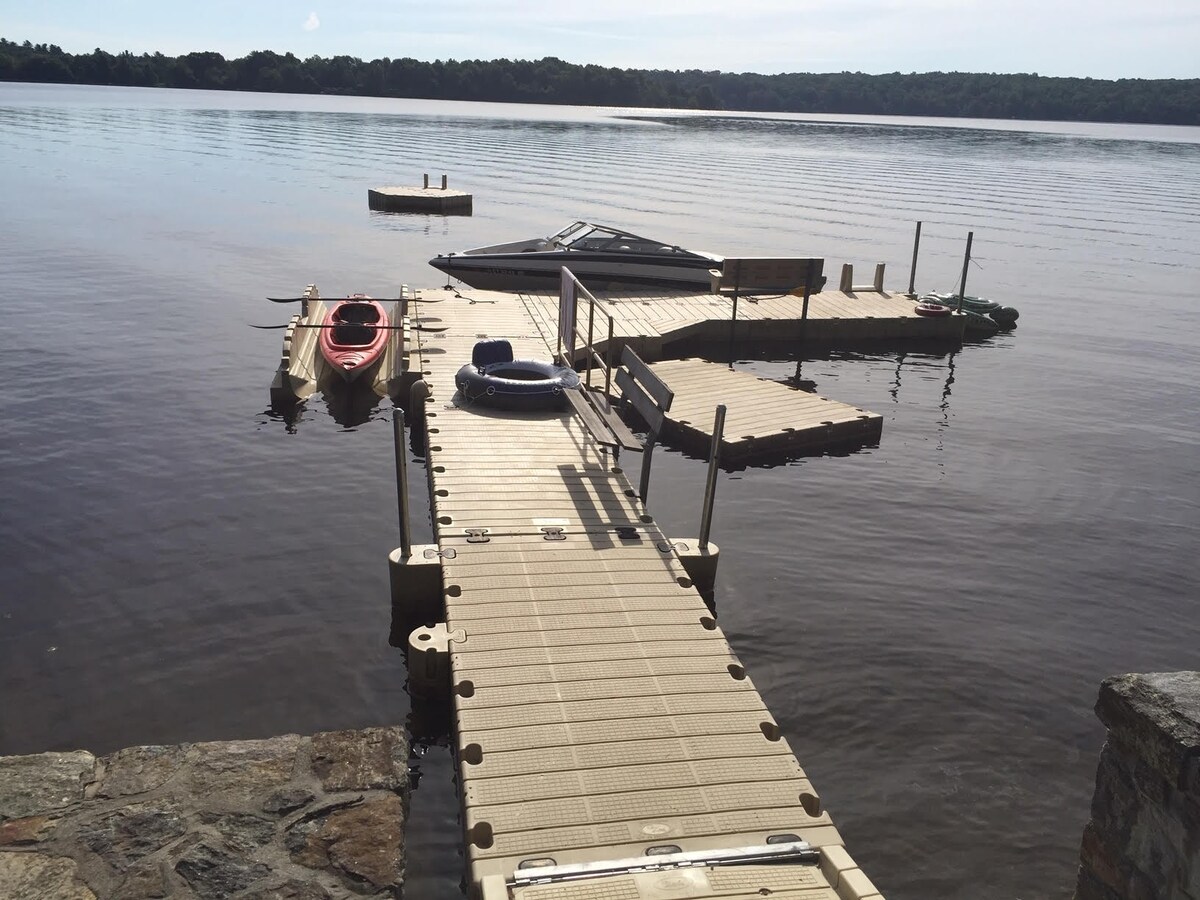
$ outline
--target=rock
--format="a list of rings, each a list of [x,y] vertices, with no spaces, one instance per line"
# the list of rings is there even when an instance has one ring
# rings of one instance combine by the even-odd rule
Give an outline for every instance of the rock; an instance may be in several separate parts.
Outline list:
[[[270,868],[260,863],[250,863],[240,860],[205,843],[199,843],[190,849],[175,865],[175,870],[189,885],[202,900],[219,900],[244,889],[270,874]]]
[[[0,825],[0,847],[38,843],[46,838],[54,831],[55,821],[47,816],[33,816],[24,818],[11,820]]]
[[[128,806],[102,816],[79,827],[79,838],[92,850],[119,871],[124,872],[135,862],[184,835],[186,828],[178,806],[172,803],[145,802]]]
[[[280,885],[244,894],[238,900],[333,900],[333,896],[321,885],[315,882],[302,882],[294,880],[290,880]]]
[[[1109,730],[1109,739],[1118,742],[1159,773],[1171,784],[1200,799],[1200,671],[1116,676],[1103,681],[1095,712]]]
[[[312,737],[312,767],[327,792],[354,791],[374,789],[398,790],[407,784],[407,739],[402,727],[367,728],[359,731],[343,731],[318,733]]]
[[[0,852],[0,897],[9,900],[96,900],[96,895],[76,878],[77,867],[74,861],[65,857],[51,857],[38,853]]]
[[[122,900],[154,900],[170,896],[171,888],[160,864],[142,863],[131,868],[119,885],[114,895]]]
[[[356,885],[364,882],[376,889],[399,888],[403,880],[403,803],[397,795],[386,795],[369,799],[360,806],[331,814],[317,835],[324,847],[331,864],[347,876],[349,884]]]
[[[302,740],[295,734],[265,740],[217,742],[191,745],[187,754],[192,768],[188,774],[186,788],[190,793],[201,796],[224,792],[242,795],[264,793],[289,781],[294,773],[296,755]]]
[[[262,805],[263,811],[280,815],[302,808],[313,800],[314,796],[310,791],[298,788],[289,788],[272,793]]]
[[[146,746],[124,749],[103,758],[104,772],[96,791],[97,797],[112,798],[147,792],[160,787],[178,771],[184,760],[186,746]]]
[[[24,756],[0,757],[0,821],[28,816],[66,807],[83,799],[84,786],[91,781],[95,770],[96,758],[85,750],[63,753],[47,753]]]
[[[252,814],[240,813],[218,815],[210,814],[201,814],[201,820],[213,826],[229,849],[244,854],[249,854],[255,849],[271,841],[275,833],[275,823]]]

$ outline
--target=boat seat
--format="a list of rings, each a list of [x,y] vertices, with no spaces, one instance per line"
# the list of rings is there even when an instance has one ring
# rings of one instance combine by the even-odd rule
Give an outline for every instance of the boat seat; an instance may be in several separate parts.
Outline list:
[[[478,370],[493,363],[506,362],[512,362],[514,358],[511,343],[503,339],[487,339],[478,341],[473,347],[472,356],[472,363]]]

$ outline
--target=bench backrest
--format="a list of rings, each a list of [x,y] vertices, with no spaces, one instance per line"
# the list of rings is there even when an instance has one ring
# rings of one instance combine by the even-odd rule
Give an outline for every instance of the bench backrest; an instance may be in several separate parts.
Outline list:
[[[820,291],[824,285],[823,268],[824,258],[791,258],[752,257],[748,258],[726,258],[721,270],[712,270],[712,292],[732,291],[743,294],[751,293],[776,292],[786,293],[807,286],[811,292]]]

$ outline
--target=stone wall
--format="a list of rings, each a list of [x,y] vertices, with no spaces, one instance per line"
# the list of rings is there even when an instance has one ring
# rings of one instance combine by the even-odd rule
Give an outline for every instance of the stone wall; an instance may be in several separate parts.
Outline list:
[[[376,728],[269,739],[130,748],[99,758],[83,751],[0,758],[0,897],[10,900],[93,900],[97,898],[238,898],[242,900],[308,900],[400,896],[404,870],[404,826],[407,808],[407,738],[402,728]]]
[[[1095,710],[1109,731],[1101,753],[1090,821],[1084,831],[1075,900],[1200,900],[1200,671],[1120,676],[1104,681]]]

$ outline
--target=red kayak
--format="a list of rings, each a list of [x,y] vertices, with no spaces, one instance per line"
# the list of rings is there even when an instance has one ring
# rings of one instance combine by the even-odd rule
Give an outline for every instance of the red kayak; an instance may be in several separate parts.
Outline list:
[[[352,381],[379,361],[387,344],[389,332],[388,316],[382,305],[365,296],[356,295],[353,299],[338,300],[327,314],[319,335],[319,347],[326,361],[348,381]]]

